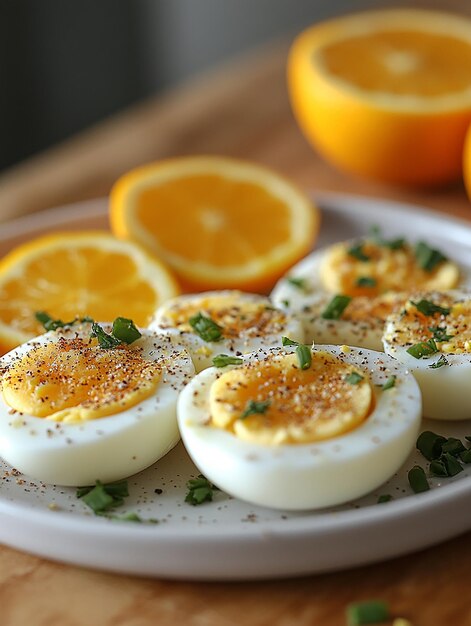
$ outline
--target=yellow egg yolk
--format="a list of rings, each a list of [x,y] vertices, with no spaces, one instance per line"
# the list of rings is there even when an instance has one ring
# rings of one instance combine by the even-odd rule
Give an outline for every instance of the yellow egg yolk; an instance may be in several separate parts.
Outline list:
[[[390,343],[400,345],[412,345],[433,339],[438,351],[450,354],[462,354],[471,352],[471,299],[456,300],[451,294],[431,293],[426,293],[410,298],[395,320],[393,333],[385,337]],[[430,315],[423,314],[415,305],[422,300],[427,300],[450,312],[436,312]]]
[[[13,410],[42,418],[69,423],[85,421],[112,415],[130,408],[151,395],[155,389],[161,376],[161,369],[157,364],[142,357],[140,348],[125,345],[109,350],[101,348],[93,341],[85,341],[79,338],[69,339],[61,338],[56,342],[38,344],[9,366],[1,378],[1,387],[5,401]]]
[[[183,332],[195,332],[189,322],[190,318],[200,313],[204,316],[208,317],[221,327],[222,338],[229,339],[234,339],[243,334],[248,337],[255,337],[270,333],[279,333],[286,323],[287,319],[283,312],[270,306],[263,301],[240,299],[236,293],[228,295],[223,294],[210,296],[188,301],[177,301],[169,307],[161,323],[162,327],[175,328]]]
[[[308,369],[301,369],[296,354],[270,356],[261,361],[253,361],[224,373],[212,384],[210,391],[210,409],[212,425],[232,432],[242,439],[269,445],[305,443],[339,436],[355,428],[367,418],[374,406],[374,396],[371,384],[365,372],[324,351],[317,351],[312,354],[312,360]]]
[[[459,282],[459,270],[457,265],[447,260],[442,260],[429,271],[421,268],[417,261],[413,248],[406,244],[396,249],[380,245],[372,240],[366,239],[357,244],[343,242],[331,246],[327,252],[320,270],[322,283],[328,291],[347,295],[372,297],[390,291],[410,291],[414,289],[435,290],[445,290],[454,288]]]
[[[361,322],[367,324],[373,324],[378,321],[385,321],[388,316],[402,305],[406,299],[407,295],[400,293],[394,293],[390,292],[385,294],[369,298],[365,296],[354,296],[342,313],[339,319],[346,321],[357,322]],[[326,307],[326,301],[322,305],[322,310]]]

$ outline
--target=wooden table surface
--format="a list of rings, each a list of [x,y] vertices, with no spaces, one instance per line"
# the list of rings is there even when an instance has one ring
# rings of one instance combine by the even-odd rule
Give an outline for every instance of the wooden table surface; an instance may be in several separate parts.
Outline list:
[[[109,574],[54,563],[0,546],[0,626],[145,626],[149,625],[234,626],[343,625],[345,606],[349,601],[376,598],[387,600],[395,614],[409,618],[415,626],[450,626],[471,625],[471,605],[468,594],[471,587],[471,532],[444,544],[406,557],[350,571],[274,582],[226,583],[169,582]],[[285,45],[276,45],[240,60],[165,95],[142,104],[21,165],[0,175],[0,217],[5,219],[50,207],[106,195],[115,179],[133,166],[164,157],[189,154],[220,154],[251,159],[278,169],[307,189],[340,191],[412,202],[471,220],[471,206],[461,184],[434,191],[414,191],[387,187],[349,177],[328,166],[309,147],[297,129],[289,110],[284,77]]]

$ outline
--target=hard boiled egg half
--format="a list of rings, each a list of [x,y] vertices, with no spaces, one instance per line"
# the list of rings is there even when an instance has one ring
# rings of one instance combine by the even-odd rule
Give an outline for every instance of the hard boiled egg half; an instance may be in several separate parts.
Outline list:
[[[398,362],[384,354],[353,348],[335,346],[293,347],[263,349],[243,357],[241,364],[208,369],[197,375],[183,391],[178,402],[178,419],[183,441],[195,464],[206,477],[227,493],[254,504],[283,509],[311,509],[340,504],[363,495],[381,485],[401,466],[415,444],[421,416],[420,391],[414,379]]]
[[[108,482],[122,479],[149,466],[169,451],[179,440],[176,412],[177,396],[194,374],[194,368],[188,353],[168,336],[162,337],[151,331],[141,330],[142,336],[128,345],[123,343],[111,349],[101,347],[91,336],[91,324],[85,323],[72,325],[41,335],[0,358],[0,456],[18,470],[35,479],[61,485],[89,485],[98,480]],[[103,323],[102,329],[109,334],[111,326]]]
[[[200,371],[212,365],[214,357],[223,354],[236,357],[266,346],[279,345],[281,336],[285,335],[299,342],[304,341],[304,333],[301,322],[288,313],[276,308],[268,298],[260,295],[241,292],[236,290],[223,290],[180,296],[167,301],[158,309],[152,322],[150,328],[159,332],[169,333],[185,346],[191,354],[196,370]]]
[[[288,276],[278,282],[271,295],[274,305],[296,315],[302,321],[307,341],[319,343],[343,343],[382,351],[382,334],[386,317],[398,309],[407,297],[408,292],[415,289],[436,290],[452,289],[459,284],[471,284],[471,273],[448,259],[438,250],[422,242],[411,245],[401,238],[387,240],[376,233],[363,239],[340,242],[313,253],[293,268]]]
[[[385,351],[407,367],[415,376],[420,386],[423,399],[423,407],[425,417],[447,420],[459,420],[471,418],[471,292],[459,291],[448,292],[420,292],[412,294],[403,307],[387,319],[383,340]]]

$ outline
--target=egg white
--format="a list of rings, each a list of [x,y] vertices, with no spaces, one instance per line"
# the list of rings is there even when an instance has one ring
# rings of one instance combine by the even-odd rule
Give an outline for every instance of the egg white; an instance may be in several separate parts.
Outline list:
[[[298,319],[289,312],[281,311],[286,318],[286,323],[277,325],[276,331],[268,333],[259,331],[256,327],[248,330],[241,330],[237,336],[229,338],[225,337],[221,341],[207,342],[194,332],[183,331],[171,326],[169,313],[175,304],[194,306],[194,304],[215,296],[236,297],[242,313],[245,304],[260,303],[268,307],[273,307],[271,300],[267,297],[256,294],[228,290],[199,293],[179,296],[163,303],[156,312],[149,328],[160,333],[168,333],[173,336],[188,350],[193,360],[197,373],[212,365],[212,360],[216,355],[223,354],[234,356],[248,353],[263,347],[280,345],[282,335],[301,343],[305,340],[302,324]]]
[[[373,385],[382,385],[393,375],[397,376],[395,387],[385,391],[378,389],[377,400],[374,410],[361,425],[348,433],[328,440],[305,444],[267,446],[239,439],[230,432],[210,425],[209,393],[212,383],[224,372],[233,367],[207,369],[196,376],[181,393],[177,408],[180,431],[187,450],[200,471],[211,481],[227,493],[250,503],[279,509],[296,510],[320,508],[343,503],[361,496],[373,490],[393,475],[403,463],[414,446],[420,425],[421,411],[420,391],[414,378],[398,362],[384,354],[352,348],[344,353],[339,346],[324,346],[312,349],[326,351],[368,372]],[[263,360],[270,353],[290,353],[296,348],[271,348],[244,356],[244,362],[254,359]]]
[[[321,317],[321,313],[330,301],[336,294],[327,290],[321,278],[321,267],[330,247],[326,247],[315,251],[303,259],[289,271],[288,275],[279,280],[271,293],[270,297],[274,305],[293,315],[301,321],[304,329],[306,342],[313,342],[321,344],[344,344],[379,351],[383,351],[383,343],[382,338],[384,327],[384,320],[372,317],[363,321],[351,320],[326,320]],[[471,268],[460,266],[461,287],[471,287]],[[290,283],[289,278],[302,279],[305,285],[305,290]],[[352,240],[346,243],[353,245],[359,240]]]
[[[412,343],[400,345],[397,339],[397,324],[401,322],[400,312],[388,317],[384,330],[383,343],[385,352],[396,359],[407,368],[414,375],[421,389],[423,405],[423,413],[426,418],[445,420],[462,420],[471,419],[471,353],[456,354],[439,352],[429,356],[418,359],[407,352]],[[464,297],[471,298],[471,293],[460,291],[449,291],[459,299]],[[438,362],[443,355],[448,364],[435,369],[431,366]]]
[[[34,479],[48,483],[73,486],[94,484],[96,480],[110,482],[124,478],[142,470],[152,464],[174,447],[180,438],[176,418],[176,405],[178,394],[194,374],[194,368],[190,357],[184,348],[175,344],[172,338],[141,329],[142,337],[132,344],[142,349],[142,357],[162,364],[162,374],[155,391],[150,397],[119,413],[78,423],[63,423],[13,411],[0,392],[0,456],[16,469]],[[77,335],[85,339],[90,336],[90,324],[70,326],[47,333],[29,341],[0,358],[0,367],[4,368],[37,346],[58,341],[60,337],[72,338]],[[107,333],[111,331],[110,324],[101,324]]]

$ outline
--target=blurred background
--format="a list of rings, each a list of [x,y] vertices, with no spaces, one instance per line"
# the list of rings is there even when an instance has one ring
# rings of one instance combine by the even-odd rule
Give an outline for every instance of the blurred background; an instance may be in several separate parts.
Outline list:
[[[216,0],[66,0],[0,0],[0,171],[96,123],[117,111],[169,88],[226,60],[274,39],[287,40],[309,23],[347,11],[386,6],[426,6],[451,10],[456,7],[460,9],[470,0],[389,2],[384,0]]]

